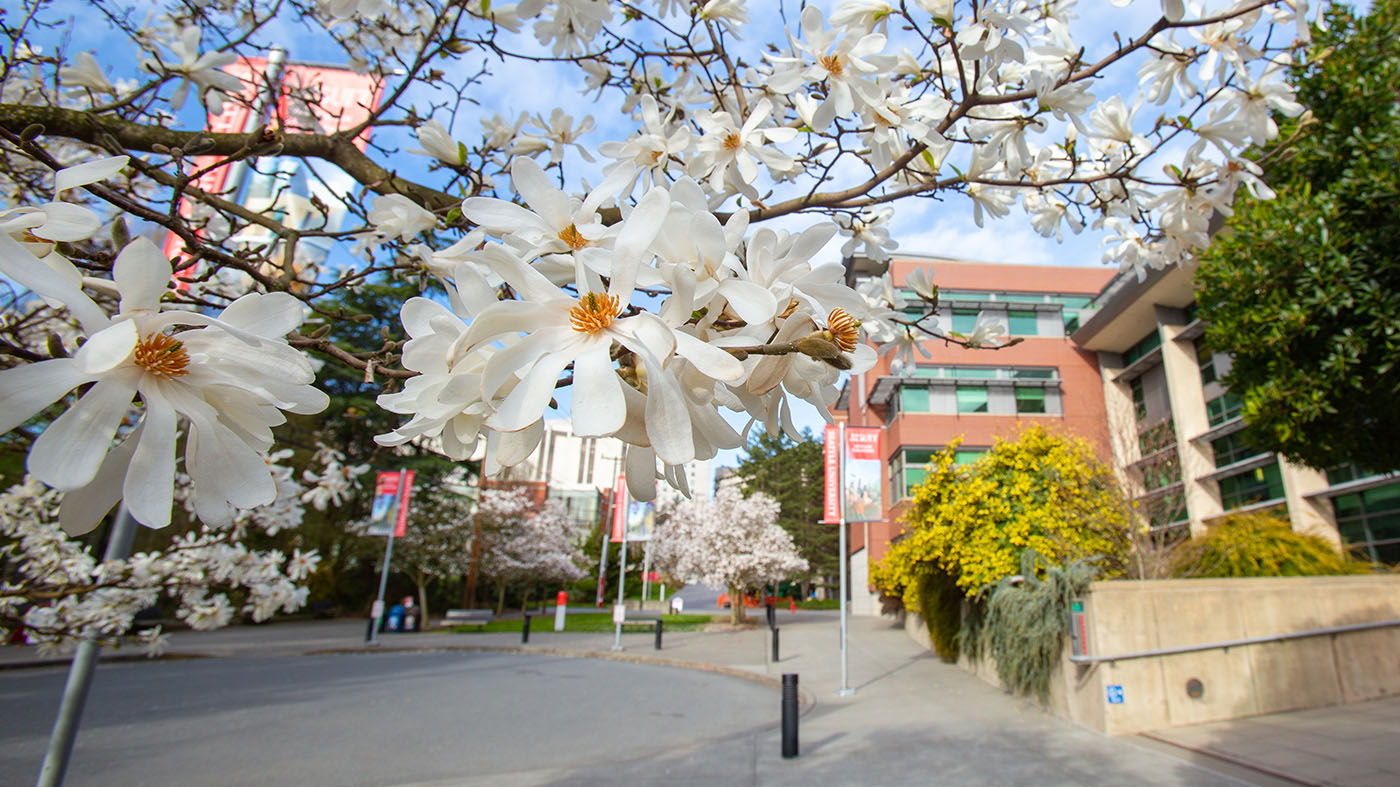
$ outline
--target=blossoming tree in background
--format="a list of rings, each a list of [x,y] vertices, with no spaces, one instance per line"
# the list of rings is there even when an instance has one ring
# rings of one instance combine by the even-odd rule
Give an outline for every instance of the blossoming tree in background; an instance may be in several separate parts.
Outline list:
[[[743,599],[745,591],[783,580],[808,570],[808,562],[799,555],[791,537],[777,522],[779,504],[762,492],[746,498],[735,488],[721,489],[712,501],[689,500],[677,505],[668,521],[658,529],[651,545],[652,559],[658,570],[671,576],[727,588],[731,602],[731,620],[736,624],[745,620]]]
[[[497,615],[503,611],[506,584],[514,582],[524,585],[522,609],[529,609],[530,592],[538,584],[546,582],[568,582],[582,578],[585,573],[581,567],[586,559],[578,544],[579,534],[564,510],[557,502],[550,502],[515,519],[499,533],[487,552],[483,569],[486,574],[496,580],[498,588]]]
[[[934,318],[937,274],[850,287],[845,267],[820,255],[838,232],[850,237],[846,250],[884,259],[893,245],[886,225],[902,200],[938,200],[982,223],[1020,208],[1047,238],[1093,225],[1111,232],[1105,259],[1141,270],[1180,262],[1207,243],[1210,220],[1243,188],[1269,195],[1243,151],[1278,134],[1271,114],[1301,112],[1281,75],[1309,30],[1299,0],[1164,1],[1139,28],[1109,38],[1110,11],[1077,21],[1075,3],[1010,0],[848,0],[831,4],[763,3],[761,13],[739,0],[526,0],[513,4],[466,0],[232,0],[138,8],[98,1],[78,24],[50,0],[23,0],[6,25],[0,77],[0,272],[16,289],[0,326],[0,428],[60,505],[59,519],[73,535],[93,526],[120,500],[149,528],[169,523],[177,471],[187,475],[197,518],[216,529],[279,496],[268,462],[286,414],[312,414],[326,405],[310,360],[343,365],[388,385],[378,403],[404,420],[378,439],[387,447],[433,444],[456,460],[484,445],[487,474],[523,461],[539,442],[545,410],[559,403],[582,436],[615,436],[627,443],[627,482],[634,499],[651,500],[657,475],[681,487],[680,464],[744,444],[726,415],[790,433],[793,397],[828,411],[841,373],[869,368],[879,347],[909,360],[928,336],[976,347],[1006,344],[1005,326],[984,319],[971,336],[942,331]],[[337,166],[352,185],[333,189],[352,226],[332,227],[333,206],[317,196],[306,221],[246,207],[200,177],[226,166],[257,168],[267,155]],[[381,100],[349,127],[330,131],[306,119],[338,116],[328,95],[267,73],[237,78],[235,63],[264,53],[294,25],[326,60],[340,58],[375,78]],[[385,280],[416,284],[423,294],[401,304],[405,341],[347,344],[336,293]],[[492,97],[552,85],[563,71],[578,75],[592,102],[618,111],[602,126],[573,106],[509,118]],[[256,120],[250,133],[211,133],[197,104],[211,112],[246,105]],[[338,241],[354,251],[316,260],[307,245]],[[64,326],[46,331],[30,318],[38,308],[55,309]],[[148,238],[177,237],[173,260]]]

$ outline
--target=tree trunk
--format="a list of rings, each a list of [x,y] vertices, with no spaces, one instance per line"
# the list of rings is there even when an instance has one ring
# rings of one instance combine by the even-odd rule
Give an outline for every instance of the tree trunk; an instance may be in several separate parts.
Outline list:
[[[420,607],[419,616],[419,631],[425,631],[429,629],[429,612],[426,591],[428,582],[426,578],[416,583],[418,590]]]
[[[476,608],[475,604],[476,592],[482,548],[482,527],[479,513],[474,518],[470,566],[465,580],[462,598],[462,607],[468,609]]]
[[[495,613],[498,617],[503,614],[505,601],[506,587],[506,581],[503,579],[498,582],[498,599]]]
[[[729,588],[729,594],[731,601],[731,625],[739,625],[746,622],[746,616],[744,606],[743,588],[730,585]]]

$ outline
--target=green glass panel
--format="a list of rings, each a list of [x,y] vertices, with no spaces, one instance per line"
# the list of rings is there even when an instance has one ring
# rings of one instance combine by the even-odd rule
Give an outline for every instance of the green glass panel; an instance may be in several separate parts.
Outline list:
[[[978,311],[969,309],[953,309],[952,330],[966,335],[972,333],[975,329]]]
[[[1046,296],[1043,294],[1014,294],[1008,293],[998,295],[998,300],[1010,302],[1032,302],[1041,303],[1046,302]]]
[[[1362,515],[1363,511],[1360,494],[1353,493],[1339,496],[1333,498],[1335,513],[1338,519],[1356,517]]]
[[[935,451],[931,449],[905,449],[903,454],[906,467],[917,465],[921,466],[930,462]]]
[[[1009,327],[1010,334],[1014,336],[1038,336],[1038,325],[1035,311],[1019,311],[1013,310],[1008,313]]]
[[[998,370],[994,368],[972,367],[952,367],[952,376],[956,378],[973,379],[992,379],[997,377]]]
[[[1063,312],[1065,331],[1068,334],[1072,333],[1077,330],[1080,324],[1080,316],[1078,312],[1068,311]]]
[[[1133,346],[1124,352],[1123,356],[1125,365],[1130,365],[1145,356],[1161,344],[1161,340],[1159,332],[1155,328],[1153,331]]]
[[[991,300],[991,293],[987,292],[977,291],[940,290],[940,297],[944,300]]]
[[[1018,379],[1054,379],[1055,374],[1055,370],[1051,369],[1029,369],[1019,368],[1013,370],[1012,377]]]
[[[916,486],[923,481],[927,473],[926,469],[921,466],[913,468],[906,468],[904,472],[905,488],[905,496]]]
[[[1062,304],[1071,309],[1080,309],[1088,307],[1092,302],[1092,297],[1086,296],[1056,295],[1051,297],[1051,301]]]
[[[1046,403],[1045,390],[1041,388],[1016,388],[1015,393],[1017,413],[1046,413]]]
[[[900,388],[900,401],[899,405],[902,412],[917,413],[924,413],[929,412],[929,390],[925,387],[906,386]]]
[[[1367,490],[1362,496],[1368,510],[1373,511],[1392,509],[1400,509],[1400,483]]]
[[[987,412],[988,406],[987,388],[983,387],[959,387],[956,392],[958,413],[980,413]]]
[[[967,465],[975,462],[985,453],[985,449],[963,449],[955,451],[955,463],[959,465]]]

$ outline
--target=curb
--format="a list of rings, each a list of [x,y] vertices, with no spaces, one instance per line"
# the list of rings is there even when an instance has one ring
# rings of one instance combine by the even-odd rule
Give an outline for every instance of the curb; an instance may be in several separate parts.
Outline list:
[[[546,647],[532,648],[490,645],[448,645],[419,647],[405,646],[366,648],[334,648],[306,651],[301,655],[372,655],[378,653],[451,652],[486,652],[549,655],[567,658],[588,658],[694,670],[718,674],[758,683],[780,691],[782,687],[781,679],[740,669],[718,665],[611,651],[580,651]],[[799,698],[803,717],[816,706],[816,697],[799,683]]]
[[[153,657],[142,654],[121,654],[99,655],[97,663],[150,662],[218,658],[214,655],[199,653],[168,653]],[[25,661],[0,662],[0,672],[7,671],[53,667],[66,667],[71,665],[72,657],[65,658],[44,658]]]

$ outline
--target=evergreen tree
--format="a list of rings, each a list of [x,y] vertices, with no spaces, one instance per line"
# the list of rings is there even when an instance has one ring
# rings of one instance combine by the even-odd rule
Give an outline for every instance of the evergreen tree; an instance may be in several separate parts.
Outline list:
[[[762,493],[777,501],[780,507],[778,524],[790,534],[800,554],[809,564],[809,568],[801,577],[804,598],[813,583],[828,583],[839,571],[839,534],[836,525],[821,523],[823,498],[823,446],[805,429],[799,442],[782,433],[774,438],[761,429],[746,446],[746,455],[738,467],[738,473],[744,480],[745,495]]]

